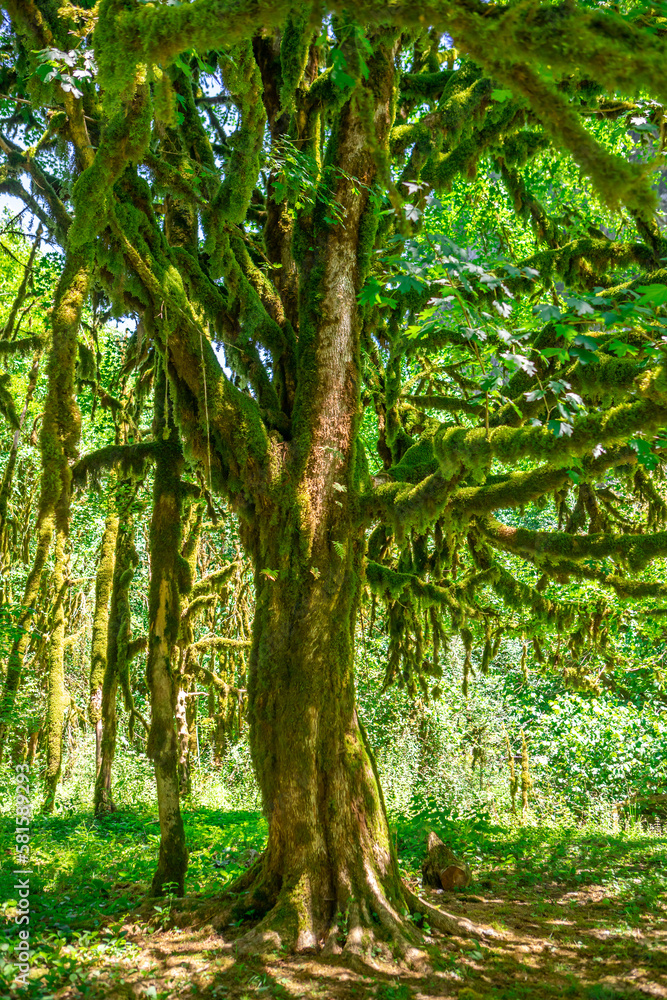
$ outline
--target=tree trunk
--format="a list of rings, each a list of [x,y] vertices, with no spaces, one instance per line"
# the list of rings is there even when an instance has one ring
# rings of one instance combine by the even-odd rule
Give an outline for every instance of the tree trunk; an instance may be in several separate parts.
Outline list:
[[[175,715],[179,750],[178,767],[179,790],[181,798],[190,795],[192,790],[191,782],[190,737],[188,721],[188,696],[189,678],[183,676],[177,692],[175,708]]]
[[[378,936],[390,935],[407,951],[416,937],[402,918],[408,907],[390,840],[384,803],[370,747],[356,713],[353,668],[353,637],[360,587],[361,537],[351,534],[326,553],[323,546],[309,565],[297,550],[285,559],[290,532],[266,547],[255,568],[257,599],[248,684],[250,743],[269,828],[267,849],[247,893],[234,908],[239,917],[249,911],[267,916],[242,939],[242,946],[286,945],[299,951],[314,950],[366,952]],[[283,577],[275,568],[285,561],[295,569]]]
[[[355,621],[360,593],[362,537],[352,528],[337,546],[322,546],[305,562],[299,538],[289,552],[290,530],[262,547],[264,555],[255,562],[256,610],[248,682],[249,728],[251,749],[269,829],[267,848],[262,858],[233,888],[243,891],[231,910],[235,917],[261,921],[236,943],[240,951],[284,947],[294,950],[370,955],[374,946],[412,959],[417,955],[420,936],[408,913],[450,933],[486,934],[485,930],[435,909],[412,893],[401,881],[374,758],[356,708],[353,664]],[[292,567],[283,577],[276,569],[282,563]]]
[[[11,600],[8,589],[9,585],[8,572],[17,555],[10,541],[10,534],[7,529],[7,517],[9,500],[12,492],[14,474],[21,438],[22,429],[33,397],[37,382],[42,355],[42,351],[38,350],[35,354],[33,361],[18,427],[15,431],[12,439],[12,443],[0,486],[0,601],[7,601]]]
[[[55,592],[55,596],[47,654],[48,686],[46,722],[47,757],[45,779],[45,794],[43,808],[45,814],[53,813],[56,790],[62,768],[62,753],[64,718],[69,702],[65,687],[64,661],[65,641],[65,616],[64,605],[65,577],[64,570],[66,537],[64,530],[58,530],[56,535],[54,568],[51,584]]]
[[[131,610],[129,600],[130,589],[138,557],[134,544],[134,524],[130,508],[136,487],[129,482],[118,486],[115,502],[125,508],[124,516],[117,521],[110,606],[109,610],[104,674],[102,683],[100,764],[95,785],[94,808],[96,814],[115,810],[111,789],[112,767],[115,754],[117,731],[117,694],[119,681],[123,673],[129,669],[128,659],[131,630]]]
[[[10,652],[0,714],[0,756],[4,745],[6,733],[20,683],[23,661],[30,637],[29,622],[39,590],[42,571],[46,565],[54,532],[59,546],[61,573],[65,542],[68,535],[71,480],[70,460],[75,458],[80,432],[80,415],[74,394],[74,384],[79,324],[90,281],[90,266],[84,255],[73,253],[68,255],[56,290],[54,305],[51,315],[52,339],[48,365],[48,387],[40,435],[41,469],[40,496],[37,523],[37,546],[34,561],[26,582],[16,638]],[[57,675],[63,668],[57,666],[57,658],[64,653],[64,630],[59,650],[54,646],[50,669],[53,674],[53,698],[59,698],[60,682]],[[57,716],[55,701],[52,707],[54,723]],[[45,805],[49,806],[49,792]]]
[[[95,607],[92,628],[89,713],[90,721],[95,725],[96,739],[96,774],[99,774],[101,761],[102,721],[102,693],[107,657],[109,614],[108,606],[114,571],[114,556],[119,523],[119,519],[116,513],[112,512],[107,517],[102,541],[95,587]]]
[[[117,731],[117,703],[118,673],[114,661],[111,665],[108,661],[103,681],[100,726],[102,731],[100,742],[100,763],[95,784],[94,797],[94,811],[96,815],[107,812],[114,812],[116,807],[113,801],[111,782],[112,776],[112,767],[115,754]]]
[[[181,557],[181,529],[182,491],[180,475],[183,459],[177,429],[169,419],[168,409],[165,405],[166,378],[161,361],[155,384],[155,438],[159,443],[156,456],[152,515],[150,533],[151,575],[149,597],[149,634],[147,672],[152,714],[147,750],[155,766],[161,838],[158,866],[152,881],[152,895],[163,895],[167,884],[175,883],[179,893],[183,894],[188,855],[179,800],[178,766],[178,742],[174,726],[175,690],[173,660],[180,619],[181,590],[188,588],[183,576],[188,564]]]
[[[186,719],[189,736],[189,746],[188,751],[190,775],[190,781],[194,760],[200,767],[199,752],[198,723],[198,699],[196,693],[196,680],[193,679],[191,687],[191,694],[186,703]]]

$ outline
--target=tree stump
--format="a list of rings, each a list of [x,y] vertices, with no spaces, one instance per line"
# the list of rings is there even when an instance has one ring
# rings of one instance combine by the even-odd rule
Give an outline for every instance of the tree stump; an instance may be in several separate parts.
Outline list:
[[[429,832],[427,846],[427,856],[422,866],[422,885],[434,888],[440,888],[447,890],[466,887],[471,880],[471,871],[469,865],[455,856],[453,852],[445,845],[435,833]]]

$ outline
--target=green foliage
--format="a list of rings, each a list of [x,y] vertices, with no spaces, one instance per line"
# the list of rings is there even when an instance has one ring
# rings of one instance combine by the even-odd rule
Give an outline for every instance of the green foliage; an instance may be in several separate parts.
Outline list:
[[[122,684],[129,712],[120,714],[118,801],[152,803],[155,792],[135,719],[148,715],[149,694],[141,663],[129,663],[164,614],[165,718],[151,732],[173,737],[171,683],[181,685],[181,755],[198,764],[193,789],[207,807],[258,804],[243,725],[249,697],[256,763],[270,725],[261,719],[272,663],[256,626],[250,687],[245,653],[251,642],[252,584],[262,596],[289,590],[298,620],[324,594],[323,634],[342,635],[330,595],[345,595],[345,640],[326,668],[352,677],[355,614],[365,615],[357,660],[361,707],[396,830],[415,863],[418,838],[430,824],[464,854],[475,841],[492,851],[509,830],[525,848],[533,820],[609,819],[611,801],[665,787],[665,729],[661,718],[637,703],[662,690],[663,632],[640,618],[664,610],[667,281],[667,248],[653,176],[664,147],[664,12],[655,5],[521,3],[498,9],[456,1],[296,10],[280,2],[255,8],[219,1],[26,5],[10,0],[2,26],[2,108],[7,126],[0,183],[65,253],[43,252],[6,225],[0,258],[6,301],[0,332],[0,408],[8,454],[0,499],[0,653],[10,646],[2,724],[12,720],[13,754],[42,760],[44,698],[50,690],[50,746],[58,748],[64,719],[66,773],[57,808],[75,813],[93,784],[92,734],[85,730],[91,595],[103,525],[109,513],[107,470],[140,479],[157,455],[156,496],[173,475],[161,518],[154,517],[149,580],[145,533],[146,488],[137,486],[137,573],[124,575]],[[211,580],[226,559],[241,563],[241,547],[254,568]],[[512,812],[520,773],[526,828],[518,833]],[[256,620],[279,632],[277,597]],[[67,676],[58,687],[44,674],[55,653]],[[190,868],[194,885],[210,886],[197,849]],[[150,408],[175,418],[147,428]],[[48,382],[38,369],[41,349],[50,351]],[[56,515],[60,548],[55,561],[49,547]],[[172,598],[160,604],[162,568]],[[638,662],[655,677],[632,678]],[[248,838],[264,839],[253,816]],[[166,927],[174,908],[154,911]],[[42,470],[39,518],[33,504]]]

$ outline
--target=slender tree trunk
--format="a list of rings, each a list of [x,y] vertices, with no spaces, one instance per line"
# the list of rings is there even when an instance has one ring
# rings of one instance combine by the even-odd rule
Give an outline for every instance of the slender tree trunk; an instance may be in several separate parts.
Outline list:
[[[74,385],[78,329],[90,281],[90,266],[85,256],[73,252],[67,256],[55,296],[54,306],[51,314],[52,336],[48,367],[48,387],[40,435],[41,469],[40,496],[37,523],[37,547],[34,562],[26,582],[18,625],[18,634],[10,652],[0,714],[0,755],[4,746],[6,733],[19,687],[24,658],[30,636],[28,628],[55,530],[61,558],[61,574],[65,542],[68,535],[71,474],[69,463],[76,455],[81,420],[74,393]],[[62,644],[54,646],[49,672],[53,673],[54,683],[49,689],[49,698],[60,699],[59,659],[64,653],[64,633]],[[47,716],[55,722],[58,712],[55,702],[47,707]],[[54,637],[57,645],[60,635],[57,631]],[[50,801],[48,792],[46,806]]]
[[[116,540],[118,532],[119,520],[117,512],[108,514],[102,541],[95,587],[95,607],[92,626],[90,683],[89,718],[95,727],[96,741],[96,774],[99,774],[101,762],[102,727],[102,693],[107,657],[109,613],[108,603],[111,592],[114,569]]]
[[[64,660],[65,642],[65,616],[64,601],[65,579],[65,553],[66,537],[65,532],[59,528],[56,535],[54,572],[52,578],[52,585],[56,595],[52,614],[51,631],[47,651],[48,690],[46,720],[47,756],[45,778],[45,794],[42,812],[49,814],[53,812],[57,785],[62,771],[62,753],[64,718],[69,702],[65,686]]]
[[[174,726],[175,682],[173,659],[180,621],[181,589],[185,589],[184,568],[188,566],[181,556],[181,532],[182,490],[180,474],[184,460],[177,430],[170,420],[165,403],[166,377],[161,363],[155,386],[155,439],[159,442],[155,463],[153,504],[150,534],[151,574],[149,597],[149,634],[147,672],[152,714],[147,751],[155,765],[161,837],[158,866],[152,881],[151,891],[154,896],[163,894],[168,883],[176,883],[179,893],[183,893],[188,854],[180,809],[178,773],[178,742]]]
[[[96,779],[94,797],[94,810],[96,815],[106,812],[115,811],[116,807],[113,801],[112,790],[112,767],[115,754],[117,731],[117,703],[118,673],[115,661],[108,661],[103,681],[101,712],[101,721],[102,733],[100,743],[100,764]]]
[[[112,794],[112,768],[115,755],[117,732],[117,693],[121,674],[129,669],[128,663],[131,628],[130,588],[138,558],[134,543],[134,522],[131,510],[135,489],[130,483],[118,485],[115,502],[124,509],[117,523],[113,561],[113,572],[107,634],[106,660],[102,684],[100,764],[95,786],[94,809],[96,814],[115,810]]]
[[[181,798],[190,795],[192,790],[191,783],[190,736],[188,721],[188,699],[188,678],[181,678],[181,683],[178,687],[175,708],[175,715],[179,753],[178,764],[179,791]]]
[[[198,719],[198,699],[195,693],[196,689],[196,681],[193,680],[191,687],[191,693],[186,702],[186,719],[189,737],[188,758],[189,758],[190,778],[193,764],[195,759],[199,767]]]
[[[30,639],[30,624],[40,587],[41,575],[47,561],[52,539],[54,523],[53,509],[46,508],[42,517],[38,519],[38,537],[35,558],[24,589],[22,608],[17,620],[18,630],[9,654],[0,712],[0,761],[4,750],[7,732],[11,722],[17,693],[19,689],[22,672],[23,662]]]
[[[31,768],[34,763],[36,753],[40,734],[40,729],[30,733],[28,744],[27,755],[27,762]]]
[[[0,600],[9,600],[6,590],[5,577],[13,561],[14,555],[9,539],[9,533],[7,529],[7,515],[9,499],[12,491],[14,471],[20,445],[22,428],[36,387],[42,355],[42,351],[38,350],[35,354],[30,374],[22,411],[19,420],[19,426],[14,433],[7,462],[0,487],[0,578],[0,585],[1,589]]]

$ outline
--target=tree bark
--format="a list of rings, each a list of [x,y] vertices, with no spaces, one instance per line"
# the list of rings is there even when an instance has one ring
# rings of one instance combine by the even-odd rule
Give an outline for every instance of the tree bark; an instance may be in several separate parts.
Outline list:
[[[23,408],[19,420],[19,426],[15,431],[12,439],[12,443],[0,486],[0,601],[11,600],[6,589],[9,585],[9,581],[5,579],[13,561],[16,556],[10,543],[10,537],[7,528],[7,519],[8,505],[12,490],[15,467],[21,440],[21,435],[23,427],[37,383],[42,355],[41,349],[35,353],[25,396]]]
[[[147,672],[152,714],[147,751],[155,765],[161,838],[158,866],[152,881],[151,890],[152,895],[163,895],[167,884],[176,884],[179,894],[183,894],[188,855],[179,800],[178,765],[178,742],[174,725],[175,683],[173,659],[180,621],[181,590],[187,588],[183,575],[189,575],[186,561],[181,556],[181,532],[182,490],[180,474],[183,463],[182,451],[177,429],[169,419],[168,408],[165,404],[166,376],[160,360],[160,371],[155,383],[155,411],[154,434],[159,444],[155,461],[153,504],[150,534],[151,574],[149,597],[149,634]]]
[[[179,792],[181,797],[189,796],[192,790],[191,783],[190,737],[188,721],[188,696],[189,678],[182,677],[177,692],[175,708],[175,715],[179,750],[178,767]]]
[[[337,547],[314,547],[307,565],[299,538],[291,530],[263,539],[262,556],[255,561],[256,607],[248,686],[250,745],[269,829],[266,853],[233,888],[240,893],[230,912],[237,918],[260,922],[236,942],[240,952],[286,947],[299,952],[349,953],[367,956],[378,946],[390,956],[397,952],[410,961],[422,955],[417,924],[423,919],[444,932],[494,937],[493,931],[433,908],[402,884],[389,832],[386,810],[373,753],[357,713],[353,665],[355,620],[359,602],[363,538],[352,527]],[[294,569],[282,575],[274,569],[283,560]]]
[[[70,460],[76,456],[81,420],[74,393],[74,385],[78,329],[90,282],[90,265],[84,254],[72,253],[67,256],[55,295],[54,306],[51,315],[52,337],[48,366],[48,387],[40,435],[41,469],[40,497],[37,524],[37,546],[34,561],[25,585],[18,634],[10,652],[0,714],[0,755],[4,745],[6,733],[20,683],[23,661],[30,637],[28,626],[39,590],[42,572],[46,564],[54,533],[62,564],[65,543],[69,530],[69,511],[71,484]],[[52,691],[54,699],[60,699],[60,688],[58,658],[64,656],[64,631],[63,642],[53,648],[53,658],[50,662],[50,671],[53,675]],[[55,721],[57,717],[55,701],[47,710],[47,715]],[[48,790],[44,807],[52,808],[51,794]],[[58,642],[59,632],[54,636]]]
[[[94,724],[96,736],[96,775],[100,772],[102,735],[102,699],[103,685],[107,661],[107,649],[109,626],[109,601],[114,573],[116,539],[118,534],[119,518],[115,511],[107,516],[102,542],[95,587],[95,607],[92,628],[89,712],[90,721]]]
[[[353,635],[360,588],[360,538],[349,532],[342,557],[334,548],[326,565],[320,554],[317,580],[295,552],[291,553],[303,572],[271,580],[268,573],[279,558],[274,546],[256,566],[257,604],[249,673],[249,719],[251,748],[269,827],[268,845],[252,886],[236,907],[236,913],[266,914],[257,927],[246,935],[241,946],[286,945],[298,951],[368,951],[378,936],[390,936],[408,952],[416,938],[402,917],[408,908],[391,843],[383,799],[371,751],[356,711],[353,666]]]
[[[119,484],[114,502],[126,509],[118,522],[113,561],[113,577],[108,622],[106,660],[102,686],[101,715],[102,734],[100,752],[100,765],[95,785],[94,806],[96,814],[115,810],[112,794],[112,768],[115,755],[117,732],[117,692],[121,674],[129,669],[129,649],[131,634],[131,610],[129,600],[130,589],[138,557],[134,544],[134,523],[130,507],[136,488],[130,483]]]
[[[60,527],[56,533],[54,569],[51,584],[56,593],[52,612],[51,629],[47,652],[48,688],[46,718],[47,759],[45,775],[43,813],[48,814],[53,813],[56,791],[62,768],[62,749],[65,712],[69,705],[69,699],[65,687],[64,659],[65,645],[65,615],[64,604],[65,576],[65,556],[66,532]]]

